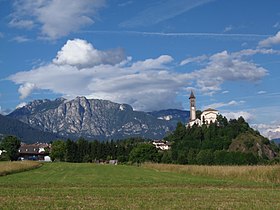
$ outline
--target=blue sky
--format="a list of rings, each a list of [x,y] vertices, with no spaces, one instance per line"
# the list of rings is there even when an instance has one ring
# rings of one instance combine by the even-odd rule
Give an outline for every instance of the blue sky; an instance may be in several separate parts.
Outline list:
[[[278,82],[280,78],[279,68],[280,64],[280,1],[270,0],[253,1],[249,0],[156,0],[85,0],[81,1],[61,0],[0,0],[0,113],[4,114],[35,99],[54,99],[58,97],[73,98],[77,96],[105,99],[120,103],[129,103],[134,109],[148,111],[171,108],[189,109],[188,97],[191,89],[196,93],[198,109],[213,107],[230,119],[242,115],[253,127],[258,129],[269,138],[280,137],[280,92]]]

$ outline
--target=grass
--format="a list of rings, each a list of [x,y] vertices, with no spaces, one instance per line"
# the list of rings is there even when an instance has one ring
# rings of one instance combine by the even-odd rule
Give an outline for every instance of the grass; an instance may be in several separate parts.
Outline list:
[[[0,176],[4,176],[10,174],[25,171],[30,170],[41,166],[41,164],[37,162],[31,161],[0,161]]]
[[[229,179],[239,181],[250,181],[260,183],[276,184],[280,184],[280,165],[256,166],[209,166],[189,165],[185,165],[163,164],[156,164],[146,163],[143,167],[154,169],[160,171],[176,172],[179,173],[190,174],[196,176],[211,177],[223,179]]]
[[[247,180],[245,185],[241,182],[227,178],[218,178],[207,176],[197,176],[187,173],[164,171],[153,168],[120,165],[116,166],[108,165],[98,165],[87,163],[80,164],[68,163],[47,163],[38,169],[9,175],[0,177],[0,209],[114,209],[280,209],[280,188],[278,184],[264,182],[252,182]]]

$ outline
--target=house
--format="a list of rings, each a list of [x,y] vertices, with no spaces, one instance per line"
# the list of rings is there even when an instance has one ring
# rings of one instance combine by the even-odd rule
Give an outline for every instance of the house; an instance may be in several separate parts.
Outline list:
[[[19,149],[19,159],[24,160],[39,160],[43,161],[46,159],[48,160],[47,156],[49,155],[49,151],[50,145],[45,143],[28,144],[24,144],[22,143]]]
[[[152,141],[152,143],[157,149],[164,150],[169,150],[171,149],[171,145],[168,141],[160,140],[156,140]]]
[[[4,150],[0,150],[0,155],[1,157],[2,153],[6,153],[8,151]]]

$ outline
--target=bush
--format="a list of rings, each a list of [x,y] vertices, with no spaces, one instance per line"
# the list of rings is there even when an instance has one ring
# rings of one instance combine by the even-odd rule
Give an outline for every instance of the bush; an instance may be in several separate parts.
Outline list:
[[[201,165],[212,165],[214,162],[214,156],[212,150],[208,149],[209,150],[201,150],[198,154],[196,158],[197,163]]]

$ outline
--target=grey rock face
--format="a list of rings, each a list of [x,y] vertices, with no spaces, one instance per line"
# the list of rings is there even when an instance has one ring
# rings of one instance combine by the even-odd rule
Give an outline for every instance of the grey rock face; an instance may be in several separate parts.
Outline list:
[[[114,103],[106,100],[88,99],[84,97],[78,97],[73,100],[68,101],[62,98],[53,101],[49,100],[36,100],[21,108],[17,109],[8,116],[10,116],[30,125],[35,128],[45,131],[52,132],[64,136],[72,138],[84,137],[91,139],[118,139],[139,136],[146,138],[161,138],[173,127],[169,121],[161,120],[149,113],[134,111],[130,105]]]

